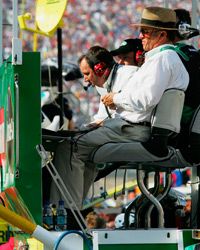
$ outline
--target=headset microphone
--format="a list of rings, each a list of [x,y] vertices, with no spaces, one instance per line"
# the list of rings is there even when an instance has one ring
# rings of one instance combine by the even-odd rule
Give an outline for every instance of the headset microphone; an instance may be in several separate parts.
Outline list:
[[[86,86],[83,86],[83,87],[86,92],[91,85],[92,87],[92,83],[90,83]]]

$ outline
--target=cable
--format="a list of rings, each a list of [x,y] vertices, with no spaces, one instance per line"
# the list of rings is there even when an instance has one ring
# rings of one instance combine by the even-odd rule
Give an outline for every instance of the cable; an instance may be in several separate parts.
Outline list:
[[[118,169],[116,169],[115,172],[115,187],[114,196],[114,200],[118,199],[117,198],[117,189],[116,191],[117,187],[117,175]]]
[[[125,195],[126,183],[126,177],[127,169],[125,169],[124,173],[123,182],[122,195]]]
[[[57,250],[62,239],[66,236],[70,234],[77,234],[81,236],[85,242],[87,246],[88,250],[93,250],[93,247],[90,240],[89,239],[85,234],[80,231],[74,230],[69,230],[71,231],[67,231],[60,235],[58,239],[57,239],[55,243],[54,248],[53,250]]]

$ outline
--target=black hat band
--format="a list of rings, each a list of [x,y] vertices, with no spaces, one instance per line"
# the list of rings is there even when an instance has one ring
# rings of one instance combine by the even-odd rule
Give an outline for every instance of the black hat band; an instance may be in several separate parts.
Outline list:
[[[164,22],[155,20],[151,20],[142,18],[141,20],[141,24],[147,25],[164,28],[175,28],[175,23],[173,22]]]

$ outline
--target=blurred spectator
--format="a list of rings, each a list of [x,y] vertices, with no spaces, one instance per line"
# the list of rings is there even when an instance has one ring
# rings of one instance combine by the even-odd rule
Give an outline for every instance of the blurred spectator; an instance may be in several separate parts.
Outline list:
[[[64,23],[63,32],[63,57],[75,63],[80,56],[80,55],[86,52],[88,48],[96,44],[111,50],[118,47],[123,40],[130,38],[134,38],[138,36],[138,30],[133,31],[129,27],[130,23],[137,23],[140,18],[142,9],[148,5],[152,5],[152,1],[148,0],[139,0],[135,1],[129,0],[124,1],[118,0],[113,1],[109,0],[99,1],[101,0],[87,0],[83,1],[79,0],[69,0],[67,6],[63,19]],[[38,35],[38,50],[42,52],[42,57],[51,57],[57,55],[57,46],[56,35],[50,38]],[[32,15],[32,24],[34,24],[35,6],[36,1],[27,0],[25,1],[19,1],[19,14],[30,12]],[[11,24],[12,22],[12,15],[11,11],[12,7],[12,1],[8,0],[3,0],[3,22]],[[191,11],[191,0],[178,1],[180,0],[174,0],[169,2],[169,7],[174,9],[177,8],[184,8]],[[22,31],[23,47],[24,50],[32,50],[33,36],[30,32]],[[12,27],[7,25],[4,28],[4,49],[11,47],[11,39]],[[197,23],[200,23],[200,5],[198,2],[197,17]],[[160,0],[156,0],[153,5],[162,7],[164,2]]]
[[[105,228],[106,228],[106,223],[105,219],[101,217],[95,212],[91,212],[87,214],[86,219],[86,223],[88,228],[90,229]]]
[[[92,45],[99,45],[108,49],[108,50],[112,50],[120,46],[121,42],[126,39],[138,37],[138,30],[133,30],[129,28],[130,23],[137,23],[141,16],[141,12],[144,6],[151,5],[153,1],[147,0],[135,0],[137,1],[128,0],[124,1],[118,0],[113,1],[109,0],[99,1],[101,0],[87,0],[83,1],[79,0],[68,0],[67,7],[63,17],[64,25],[62,29],[62,38],[63,42],[62,46],[63,52],[63,57],[69,61],[76,63],[81,54],[84,54]],[[12,0],[2,0],[3,18],[3,56],[6,60],[11,53],[12,31]],[[55,33],[51,38],[39,35],[37,37],[37,50],[41,52],[42,59],[53,57],[57,57],[57,38]],[[97,105],[100,101],[96,97],[96,93],[91,93],[91,91],[86,98],[82,96],[87,94],[82,92],[81,97],[85,111],[92,117],[97,110]],[[28,22],[28,26],[34,27],[35,15],[35,9],[36,1],[26,0],[24,1],[18,1],[19,5],[19,15],[30,12],[33,18]],[[20,38],[22,39],[23,51],[33,51],[33,34],[26,31],[20,31]],[[191,12],[191,0],[186,0],[182,1],[174,0],[169,2],[169,7],[174,9],[177,8],[185,8]],[[198,3],[197,14],[197,24],[200,24],[200,3]],[[163,6],[163,0],[157,0],[153,3],[157,6]],[[90,101],[90,106],[87,105],[86,99],[91,100]],[[83,122],[79,118],[78,125]]]

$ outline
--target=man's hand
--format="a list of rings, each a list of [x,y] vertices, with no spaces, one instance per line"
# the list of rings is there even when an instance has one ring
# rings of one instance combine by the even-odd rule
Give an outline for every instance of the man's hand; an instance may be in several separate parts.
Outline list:
[[[116,107],[113,101],[113,96],[114,98],[115,93],[109,93],[105,95],[101,98],[101,100],[103,103],[103,104],[107,106],[111,109],[116,109]]]

